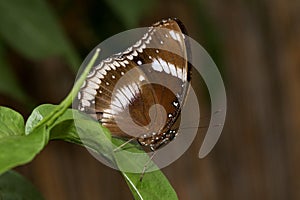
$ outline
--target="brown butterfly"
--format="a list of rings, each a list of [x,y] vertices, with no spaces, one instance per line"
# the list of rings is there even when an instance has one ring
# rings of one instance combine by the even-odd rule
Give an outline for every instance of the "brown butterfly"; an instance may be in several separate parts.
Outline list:
[[[178,131],[180,123],[180,114],[189,88],[189,84],[191,77],[191,68],[187,60],[190,55],[188,42],[184,36],[187,33],[182,23],[177,19],[166,19],[158,22],[152,25],[141,39],[123,52],[114,55],[102,61],[91,70],[77,97],[78,105],[78,109],[90,115],[110,130],[113,136],[129,139],[129,141],[136,140],[146,149],[148,148],[153,151],[168,143],[174,139]]]

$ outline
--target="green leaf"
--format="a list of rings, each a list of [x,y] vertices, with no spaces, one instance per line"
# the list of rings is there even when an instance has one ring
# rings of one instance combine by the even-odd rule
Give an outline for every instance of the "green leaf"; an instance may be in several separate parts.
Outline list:
[[[83,140],[92,140],[101,141],[101,145],[95,146],[94,143],[92,149],[100,148],[104,146],[103,138],[110,138],[110,133],[102,127],[98,123],[93,121],[89,117],[79,113],[77,110],[68,109],[61,115],[59,117],[49,129],[50,135],[50,139],[55,140],[63,140],[81,145]],[[26,134],[29,134],[39,123],[41,121],[59,107],[58,105],[47,104],[43,104],[35,108],[32,113],[27,120],[25,129]],[[74,121],[73,112],[75,112],[77,117],[81,117],[82,123],[78,123],[77,127],[75,126]],[[86,135],[82,136],[81,138],[78,136],[77,129],[81,129],[88,130]],[[99,129],[103,131],[98,132]]]
[[[0,107],[0,161],[0,174],[16,166],[30,162],[43,148],[47,142],[47,132],[44,126],[37,129],[30,134],[25,136],[24,122],[23,118],[20,114],[13,110],[4,107]]]
[[[121,2],[118,0],[106,0],[106,2],[111,8],[117,17],[118,16],[121,21],[129,28],[136,27],[141,19],[145,14],[149,13],[150,10],[157,2],[153,0],[130,0]]]
[[[42,200],[44,199],[37,189],[27,180],[19,174],[16,172],[12,171],[8,171],[0,176],[0,199],[3,200]]]
[[[3,127],[0,137],[0,174],[9,169],[16,166],[27,163],[33,159],[37,153],[39,153],[47,143],[49,139],[49,133],[54,126],[72,117],[71,111],[65,112],[72,102],[72,98],[79,89],[90,69],[98,56],[99,50],[97,50],[88,65],[70,93],[64,101],[59,106],[49,105],[42,105],[34,109],[32,113],[28,119],[25,128],[23,119],[20,114],[10,109],[4,107],[0,107],[0,129]]]
[[[9,108],[0,106],[0,139],[10,136],[23,136],[24,134],[24,120],[21,114]]]
[[[109,130],[103,127],[97,122],[75,110],[68,109],[64,115],[62,115],[62,120],[51,129],[50,136],[51,139],[59,139],[78,144],[83,146],[83,144],[94,152],[102,155],[111,163],[118,166],[121,170],[124,167],[128,169],[128,167],[132,169],[133,167],[143,168],[145,163],[149,161],[149,157],[139,147],[134,144],[127,144],[123,149],[128,149],[132,152],[141,153],[142,155],[141,161],[139,166],[135,166],[136,162],[130,157],[126,157],[128,154],[122,154],[114,153],[112,148],[111,141],[118,146],[125,142],[124,141],[116,138],[111,138]],[[140,182],[140,174],[121,172],[130,188],[135,199],[160,199],[173,200],[178,199],[176,193],[162,172],[158,170],[145,174],[143,180]],[[76,120],[76,125],[71,117],[71,112],[75,112]],[[157,168],[151,161],[149,167]],[[78,130],[82,131],[79,137]]]
[[[50,131],[50,140],[62,140],[80,145],[85,146],[94,152],[102,155],[111,163],[117,163],[121,170],[124,167],[134,167],[135,162],[131,162],[126,155],[117,156],[118,154],[113,155],[114,153],[111,144],[112,139],[110,136],[109,130],[103,127],[97,122],[75,110],[69,109],[57,119]],[[121,172],[130,188],[135,199],[162,199],[171,200],[178,199],[174,190],[166,178],[161,171],[154,171],[144,175],[142,182],[140,180],[140,174]],[[27,121],[26,128],[28,132],[35,126],[47,115],[56,109],[56,105],[45,104],[37,107]],[[129,144],[124,147],[132,152],[144,153],[144,152],[133,144]],[[139,167],[143,167],[145,163],[150,159],[145,153],[144,158]],[[113,137],[114,144],[121,145],[124,141]],[[78,130],[85,131],[80,136],[78,134]],[[74,113],[76,117],[76,125],[74,122]],[[151,164],[148,166],[156,167],[155,165]]]
[[[40,152],[47,143],[49,139],[49,133],[52,128],[63,121],[71,118],[71,112],[66,112],[72,101],[74,94],[77,93],[80,87],[99,54],[99,50],[97,50],[84,71],[83,74],[76,83],[71,92],[61,104],[57,106],[49,105],[44,105],[37,107],[27,121],[25,129],[23,117],[15,111],[4,107],[0,107],[0,130],[2,130],[0,133],[0,174],[13,167],[29,162],[34,158],[36,154]],[[26,128],[26,134],[24,133]]]
[[[78,134],[73,120],[67,120],[63,122],[62,122],[56,126],[51,130],[50,136],[50,140],[65,140],[63,141],[74,143],[83,146],[82,142]]]
[[[46,104],[42,104],[35,108],[29,117],[28,117],[25,128],[25,133],[28,134],[38,125],[40,121],[41,121],[47,116],[51,114],[58,106],[59,105]],[[53,126],[54,126],[66,120],[73,119],[73,115],[72,112],[67,110],[68,111],[58,117]]]
[[[141,174],[135,173],[124,172],[121,170],[121,172],[127,183],[133,195],[137,200],[152,199],[177,200],[178,198],[176,193],[167,179],[164,175],[158,168],[150,159],[148,155],[136,145],[132,144],[129,144],[124,147],[127,151],[137,153],[134,160],[132,155],[124,153],[123,150],[120,155],[116,152],[114,157],[120,169],[131,169],[136,169],[136,171],[141,171],[144,167],[147,162],[147,170],[151,170],[151,172],[145,173],[141,182]],[[113,143],[117,146],[121,145],[124,141],[113,137]]]
[[[160,199],[167,200],[178,200],[177,194],[170,184],[166,177],[164,175],[160,170],[156,171],[155,171],[145,174],[141,182],[140,179],[140,174],[128,173],[121,172],[124,177],[131,190],[133,195],[136,200]]]
[[[29,0],[25,1],[21,0],[14,0],[12,1],[0,1],[0,33],[7,43],[29,59],[41,59],[50,56],[62,56],[67,59],[67,62],[75,69],[77,69],[80,63],[79,58],[64,34],[53,12],[47,3],[43,0]]]
[[[103,127],[97,122],[93,120],[88,116],[83,114],[76,110],[68,109],[65,113],[60,120],[60,123],[55,126],[51,129],[50,135],[50,139],[55,140],[62,140],[80,145],[86,147],[95,152],[101,152],[102,155],[111,161],[113,161],[112,153],[111,136],[109,130]],[[79,136],[78,131],[85,133]],[[76,115],[76,122],[75,124],[74,117]]]

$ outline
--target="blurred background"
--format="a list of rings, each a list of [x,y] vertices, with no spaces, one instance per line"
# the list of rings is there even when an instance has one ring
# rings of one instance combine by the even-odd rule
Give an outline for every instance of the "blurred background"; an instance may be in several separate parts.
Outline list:
[[[216,200],[225,199],[231,200],[250,199],[300,199],[300,76],[300,1],[275,0],[271,1],[265,0],[241,1],[236,0],[220,1],[189,0],[185,1],[175,0],[129,0],[125,1],[109,0],[73,0],[13,0],[15,1],[0,1],[0,104],[15,109],[28,117],[33,107],[43,103],[58,104],[66,95],[72,87],[78,68],[85,57],[97,44],[116,33],[141,26],[147,26],[163,18],[178,17],[185,24],[191,37],[198,41],[209,53],[221,71],[227,91],[228,101],[228,115],[221,138],[211,153],[203,159],[197,158],[202,136],[201,132],[189,150],[178,160],[163,170],[181,199],[197,200],[202,199]],[[124,180],[118,172],[107,167],[95,160],[84,148],[64,142],[52,141],[31,163],[16,169],[33,182],[48,200],[105,199],[133,199]],[[209,107],[209,103],[203,102],[204,108]]]

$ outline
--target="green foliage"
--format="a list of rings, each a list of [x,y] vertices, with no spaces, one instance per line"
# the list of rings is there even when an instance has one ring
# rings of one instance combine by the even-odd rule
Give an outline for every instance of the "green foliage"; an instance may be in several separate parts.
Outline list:
[[[133,156],[122,151],[118,152],[117,150],[113,155],[114,159],[116,163],[127,183],[135,198],[136,199],[156,199],[173,200],[178,199],[176,193],[166,178],[156,165],[151,161],[149,157],[144,151],[140,149],[138,145],[132,144],[130,143],[123,147],[127,151],[137,153],[137,154]],[[141,171],[144,167],[147,163],[147,170],[151,170],[153,172],[149,172],[143,175],[142,182],[141,179],[141,174],[137,173],[130,173],[122,171],[122,169],[130,169],[133,171]],[[119,146],[123,144],[123,140],[116,138],[112,138],[112,141],[115,146]]]
[[[222,48],[222,44],[220,38],[221,38],[220,33],[217,29],[212,22],[212,18],[206,8],[205,3],[204,1],[194,0],[189,0],[191,8],[192,9],[195,16],[195,22],[196,20],[199,28],[199,32],[201,32],[203,36],[203,44],[205,48],[210,54],[214,59],[214,62],[216,62],[217,66],[223,66],[219,63],[222,63],[222,54],[221,52]]]
[[[44,146],[46,142],[46,135],[47,133],[44,127],[37,129],[30,134],[25,136],[25,130],[23,117],[18,113],[8,108],[0,107],[0,169],[0,174],[13,167],[29,162],[41,151]]]
[[[11,69],[10,64],[6,59],[5,50],[4,46],[8,46],[13,49],[26,58],[33,61],[47,58],[51,56],[58,56],[64,58],[74,71],[76,71],[80,65],[79,57],[76,51],[72,46],[59,24],[58,20],[55,13],[45,0],[29,0],[25,1],[21,0],[14,0],[12,1],[0,1],[0,93],[7,95],[27,105],[31,105],[32,101],[23,89],[18,82]],[[145,0],[141,1],[137,0],[130,0],[122,3],[122,2],[114,0],[105,0],[106,4],[111,8],[112,13],[108,15],[115,15],[126,27],[131,28],[137,26],[141,18],[146,15],[157,2],[152,0]]]
[[[57,119],[51,129],[46,129],[43,125],[38,129],[32,128],[38,124],[58,107],[54,105],[46,104],[38,107],[33,111],[26,124],[28,135],[25,135],[23,119],[19,114],[7,108],[2,107],[0,111],[3,122],[0,127],[6,126],[4,124],[15,121],[11,128],[0,133],[2,137],[0,140],[0,162],[0,173],[11,168],[28,162],[43,148],[46,143],[47,134],[50,133],[50,139],[58,139],[63,140],[77,144],[82,145],[82,140],[85,140],[85,145],[95,152],[104,155],[111,163],[117,163],[121,168],[124,163],[130,163],[129,159],[124,162],[124,158],[112,155],[113,151],[111,147],[111,138],[108,130],[100,126],[100,124],[83,116],[82,123],[78,123],[76,128],[73,118],[73,112],[78,112],[73,110],[69,109]],[[122,172],[123,175],[133,194],[136,199],[150,199],[155,197],[156,199],[160,197],[167,200],[170,199],[177,199],[176,194],[164,175],[159,170],[145,174],[143,180],[140,182],[140,174]],[[77,134],[77,128],[85,129],[88,134],[80,138]],[[140,149],[135,149],[131,146],[131,151],[143,153]],[[114,142],[120,145],[120,141],[114,138]],[[150,158],[145,156],[145,162]],[[141,161],[141,165],[145,164]],[[16,134],[21,136],[16,137]],[[101,131],[99,133],[99,127]]]
[[[4,43],[12,48],[25,57],[31,60],[38,60],[46,58],[50,56],[59,56],[64,58],[74,71],[80,66],[79,57],[66,37],[57,20],[54,13],[49,6],[44,0],[28,0],[24,1],[20,0],[15,0],[11,1],[0,1],[0,83],[0,93],[7,95],[27,105],[31,105],[32,101],[24,91],[18,82],[11,69],[5,55]]]
[[[144,180],[140,181],[140,174],[128,173],[126,173],[122,172],[123,175],[132,192],[133,195],[136,200],[160,199],[167,200],[177,200],[178,198],[176,193],[168,181],[160,170],[158,170],[146,174],[143,179]]]
[[[151,9],[148,9],[152,7],[156,4],[156,0],[130,0],[121,2],[117,0],[106,0],[107,3],[111,8],[115,15],[119,17],[121,21],[125,24],[126,27],[131,28],[137,26],[139,21],[142,17],[144,15]]]
[[[17,173],[13,171],[7,171],[7,172],[1,175],[0,178],[0,199],[3,200],[42,200],[44,199],[39,192],[35,188],[32,184],[23,177]]]
[[[72,102],[72,98],[78,91],[95,61],[98,55],[99,51],[96,51],[90,62],[70,93],[61,104],[51,109],[43,109],[44,106],[37,107],[28,119],[25,126],[23,118],[19,113],[8,108],[0,107],[0,174],[11,168],[31,161],[37,153],[39,153],[49,140],[49,134],[52,128],[61,122],[66,117],[62,117]]]
[[[76,70],[79,65],[79,61],[78,57],[68,41],[60,27],[54,14],[50,8],[44,0],[28,0],[26,1],[18,0],[12,1],[0,1],[0,34],[6,42],[23,55],[31,59],[39,59],[54,55],[59,56],[64,56],[70,65]]]

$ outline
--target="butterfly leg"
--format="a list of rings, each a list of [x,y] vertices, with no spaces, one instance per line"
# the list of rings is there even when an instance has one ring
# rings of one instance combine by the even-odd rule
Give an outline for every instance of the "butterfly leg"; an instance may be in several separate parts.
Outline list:
[[[113,150],[115,152],[117,152],[121,150],[124,146],[133,141],[137,139],[136,138],[132,138],[128,140]]]
[[[151,155],[149,159],[145,164],[143,168],[142,172],[140,176],[140,182],[141,182],[145,174],[148,164],[152,161],[154,156],[155,156],[156,152],[155,150],[152,155]]]

